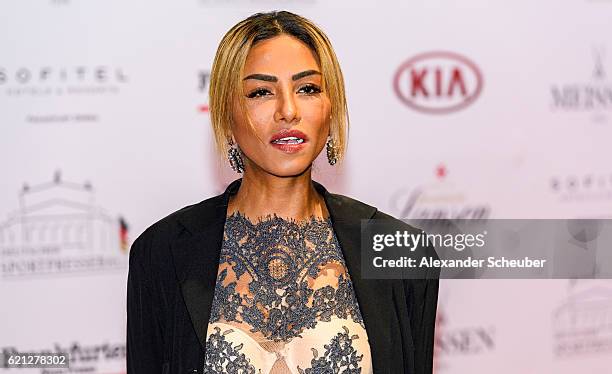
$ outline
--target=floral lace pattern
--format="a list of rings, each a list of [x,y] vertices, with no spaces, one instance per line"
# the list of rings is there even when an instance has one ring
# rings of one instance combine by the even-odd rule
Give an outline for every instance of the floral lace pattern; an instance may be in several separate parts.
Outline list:
[[[316,349],[312,349],[314,358],[311,361],[311,367],[306,369],[298,368],[299,374],[337,373],[349,374],[354,373],[362,373],[358,363],[363,359],[363,354],[359,355],[353,346],[352,341],[359,338],[358,334],[350,336],[348,328],[343,326],[344,331],[337,334],[330,343],[325,345],[325,351],[321,357]]]
[[[334,233],[331,218],[311,218],[305,221],[288,220],[274,215],[252,222],[238,211],[226,218],[219,267],[209,323],[204,373],[260,373],[263,366],[268,373],[314,374],[319,373],[360,373],[364,364],[371,374],[371,364],[365,327],[338,240]],[[253,356],[244,353],[245,343]],[[280,349],[269,350],[278,343]],[[368,354],[368,361],[364,360],[364,353]],[[217,327],[226,324],[224,329]]]
[[[204,370],[204,373],[211,374],[233,373],[256,374],[255,367],[251,364],[249,359],[239,351],[243,348],[243,344],[234,347],[231,342],[226,341],[225,335],[233,332],[232,328],[221,333],[221,328],[215,327],[215,333],[209,335],[207,341],[207,345]],[[260,374],[261,370],[256,372]]]
[[[312,218],[302,224],[275,216],[253,223],[238,211],[227,218],[220,260],[220,271],[217,279],[210,320],[212,322],[221,320],[246,323],[252,332],[259,332],[269,339],[288,341],[305,329],[315,327],[317,320],[329,321],[331,316],[350,318],[363,325],[363,321],[340,248],[333,231],[330,218],[322,219]],[[321,276],[333,279],[334,285],[327,284],[317,287],[316,282]],[[245,279],[239,291],[238,284],[241,279]]]

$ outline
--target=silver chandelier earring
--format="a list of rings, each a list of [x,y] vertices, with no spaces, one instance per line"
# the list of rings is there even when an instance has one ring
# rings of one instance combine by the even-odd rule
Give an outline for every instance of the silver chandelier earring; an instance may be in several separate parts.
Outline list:
[[[336,164],[337,160],[337,149],[335,143],[330,135],[329,137],[328,135],[328,139],[326,143],[326,148],[328,161],[330,165],[332,165]]]
[[[230,165],[235,172],[239,173],[243,173],[244,169],[244,165],[242,157],[239,149],[237,145],[231,140],[229,140],[228,143],[230,147],[228,150],[228,158]]]

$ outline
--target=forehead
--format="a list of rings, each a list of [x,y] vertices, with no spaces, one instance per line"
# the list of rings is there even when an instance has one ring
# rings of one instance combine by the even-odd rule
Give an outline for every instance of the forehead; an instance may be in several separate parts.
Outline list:
[[[283,34],[272,38],[261,41],[251,48],[247,56],[244,69],[245,75],[252,73],[273,73],[280,76],[287,75],[291,75],[297,72],[310,69],[318,69],[318,64],[315,55],[306,44],[292,36]]]

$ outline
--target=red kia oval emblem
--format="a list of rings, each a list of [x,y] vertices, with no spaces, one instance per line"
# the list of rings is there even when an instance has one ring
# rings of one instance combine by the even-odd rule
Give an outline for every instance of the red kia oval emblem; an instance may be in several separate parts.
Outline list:
[[[434,114],[443,114],[461,110],[475,101],[482,91],[483,81],[482,73],[475,63],[467,58],[456,53],[445,51],[433,51],[414,56],[402,64],[395,73],[393,82],[395,93],[402,102],[417,111]]]

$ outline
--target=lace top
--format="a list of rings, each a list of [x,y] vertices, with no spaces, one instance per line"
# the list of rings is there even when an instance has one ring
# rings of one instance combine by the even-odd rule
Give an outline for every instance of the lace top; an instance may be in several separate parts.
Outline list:
[[[338,241],[334,233],[330,218],[311,218],[305,221],[286,220],[275,215],[253,223],[241,213],[237,212],[227,217],[211,314],[208,325],[204,373],[284,373],[308,374],[315,373],[372,373],[371,354],[365,327]]]

